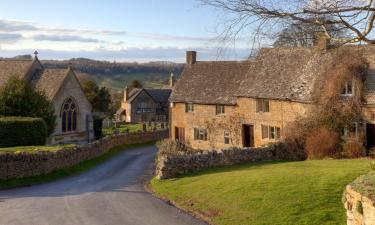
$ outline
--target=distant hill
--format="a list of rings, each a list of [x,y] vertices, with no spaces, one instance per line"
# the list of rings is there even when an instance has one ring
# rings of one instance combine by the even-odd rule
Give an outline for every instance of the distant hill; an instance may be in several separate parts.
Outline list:
[[[178,77],[182,72],[184,64],[180,64],[171,62],[150,62],[146,63],[128,62],[118,62],[100,61],[83,58],[74,58],[74,59],[59,61],[61,60],[43,60],[42,63],[47,68],[67,68],[70,64],[79,75],[93,80],[102,86],[105,86],[116,91],[122,90],[126,85],[130,85],[131,82],[136,79],[141,81],[145,87],[152,87],[156,88],[168,84],[169,76],[172,72]]]

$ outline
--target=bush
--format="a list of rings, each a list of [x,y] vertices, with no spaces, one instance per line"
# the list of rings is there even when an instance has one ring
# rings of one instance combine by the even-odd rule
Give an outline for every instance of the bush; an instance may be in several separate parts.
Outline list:
[[[275,148],[274,153],[277,159],[282,160],[286,160],[299,161],[306,160],[307,156],[303,145],[296,141],[293,141],[289,139],[282,143],[276,144]]]
[[[365,149],[361,143],[354,141],[348,141],[343,144],[343,150],[346,157],[351,158],[357,158],[364,157],[366,152]]]
[[[54,131],[56,123],[56,115],[55,117],[53,106],[45,94],[36,90],[36,89],[25,81],[13,75],[0,89],[0,116],[9,117],[27,117],[42,118],[45,122],[47,126],[47,131],[49,135]]]
[[[38,118],[18,117],[0,117],[0,147],[26,146],[39,145],[45,145],[47,137],[47,126],[43,119]]]
[[[327,157],[335,157],[335,158],[339,157],[341,152],[340,141],[338,134],[325,128],[321,128],[312,132],[307,136],[306,140],[306,144],[305,148],[307,156],[310,159],[321,159]]]

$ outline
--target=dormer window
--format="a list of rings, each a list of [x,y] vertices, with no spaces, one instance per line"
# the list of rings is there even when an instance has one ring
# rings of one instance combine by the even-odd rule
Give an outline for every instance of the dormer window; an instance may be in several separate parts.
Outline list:
[[[269,100],[265,99],[257,99],[256,102],[256,112],[260,113],[261,112],[270,112],[270,105]]]
[[[186,103],[185,106],[185,112],[193,112],[194,110],[194,104],[192,103]]]
[[[341,93],[342,96],[352,96],[354,92],[353,87],[353,82],[354,81],[350,80],[345,83]]]

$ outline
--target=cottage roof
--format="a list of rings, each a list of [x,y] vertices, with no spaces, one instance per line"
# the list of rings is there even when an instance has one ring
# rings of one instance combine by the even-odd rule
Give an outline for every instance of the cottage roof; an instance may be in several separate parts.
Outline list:
[[[201,61],[186,66],[180,78],[177,82],[171,95],[170,100],[173,102],[188,102],[204,104],[236,104],[236,100],[235,93],[253,63],[252,61],[218,61],[200,62]]]
[[[168,102],[168,99],[172,91],[171,89],[151,89],[137,88],[133,88],[130,92],[128,101],[131,102],[143,91],[144,91],[153,98],[154,101],[160,103],[164,103]]]
[[[259,54],[254,61],[222,62],[223,61],[211,62],[198,62],[194,64],[186,66],[170,97],[170,101],[175,102],[189,102],[201,104],[236,104],[237,97],[265,98],[271,99],[307,102],[312,101],[312,96],[315,84],[322,78],[323,71],[331,65],[340,60],[337,56],[338,49],[332,49],[325,51],[321,51],[315,48],[265,48],[260,50]],[[375,46],[355,46],[344,46],[340,48],[355,52],[359,51],[370,64],[370,72],[366,78],[364,87],[365,91],[365,97],[368,104],[375,104],[375,61]]]

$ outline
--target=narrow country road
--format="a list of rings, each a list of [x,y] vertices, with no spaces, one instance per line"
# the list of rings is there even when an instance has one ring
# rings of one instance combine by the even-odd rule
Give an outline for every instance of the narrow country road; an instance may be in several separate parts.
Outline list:
[[[200,225],[205,223],[198,220],[165,203],[146,192],[143,186],[145,182],[151,178],[156,148],[151,146],[125,151],[103,164],[85,173],[54,182],[35,186],[2,191],[0,191],[0,225],[180,225]]]

